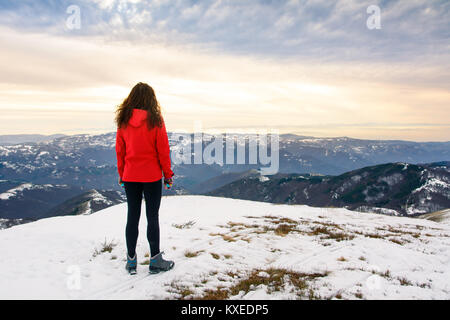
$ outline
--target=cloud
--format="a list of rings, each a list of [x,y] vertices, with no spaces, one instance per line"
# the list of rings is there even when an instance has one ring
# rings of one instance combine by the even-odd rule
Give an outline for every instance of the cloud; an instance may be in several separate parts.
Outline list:
[[[270,126],[295,130],[303,128],[320,135],[351,135],[359,137],[374,137],[391,134],[398,138],[406,138],[423,131],[423,139],[449,139],[449,126],[436,119],[449,119],[450,84],[449,33],[449,4],[443,1],[377,1],[382,10],[382,29],[374,32],[366,28],[368,2],[362,1],[127,1],[121,0],[99,1],[1,1],[0,6],[0,41],[2,45],[0,56],[0,108],[11,116],[15,110],[32,110],[33,118],[42,110],[51,110],[54,118],[60,109],[65,129],[79,128],[85,112],[95,109],[104,129],[112,123],[113,111],[137,81],[145,81],[154,86],[165,112],[168,124],[174,129],[192,129],[193,120],[202,120],[205,128]],[[80,6],[82,17],[82,29],[70,31],[64,28],[67,6],[74,3]],[[26,128],[35,130],[31,114]],[[8,123],[2,123],[2,129],[11,128]],[[48,124],[47,130],[60,131]],[[373,123],[365,129],[361,124]],[[26,119],[27,111],[19,113]]]
[[[222,0],[208,1],[180,1],[176,0],[142,1],[111,0],[37,1],[2,1],[0,17],[3,25],[56,34],[72,35],[63,30],[63,21],[66,16],[65,9],[71,4],[80,5],[84,25],[75,35],[112,37],[116,39],[135,41],[153,41],[157,39],[166,43],[180,43],[222,50],[231,53],[260,55],[274,57],[312,58],[337,61],[399,61],[437,58],[445,62],[449,54],[448,42],[450,26],[450,3],[446,1],[428,1],[424,0],[404,1],[371,1],[350,0],[328,1],[229,1]],[[382,30],[367,30],[367,6],[374,4],[381,8]]]
[[[194,121],[202,120],[206,129],[226,125],[230,127],[263,127],[269,125],[275,128],[317,127],[316,132],[326,132],[332,135],[343,135],[347,132],[365,134],[363,129],[350,126],[345,130],[335,125],[325,129],[321,124],[351,123],[356,124],[372,122],[379,124],[392,122],[433,124],[439,119],[448,119],[450,95],[448,87],[430,86],[431,81],[437,82],[440,77],[446,76],[445,71],[435,67],[429,67],[411,69],[409,65],[374,64],[318,63],[312,60],[307,63],[218,53],[186,47],[156,43],[131,45],[127,42],[117,40],[105,42],[101,37],[67,37],[36,33],[25,33],[2,27],[0,31],[0,41],[5,47],[0,53],[0,110],[32,110],[34,115],[41,110],[62,111],[61,116],[64,120],[70,110],[75,114],[63,121],[65,130],[71,130],[66,123],[72,121],[77,129],[84,120],[82,114],[95,110],[103,113],[102,123],[113,123],[113,111],[137,81],[145,81],[154,86],[172,130],[179,129],[191,130]],[[440,140],[450,132],[444,128],[440,132]],[[433,134],[438,137],[436,129]]]

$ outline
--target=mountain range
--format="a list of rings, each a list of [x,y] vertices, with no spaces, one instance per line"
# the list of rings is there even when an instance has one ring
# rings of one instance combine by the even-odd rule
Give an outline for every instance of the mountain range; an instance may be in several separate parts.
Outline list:
[[[116,182],[117,178],[115,147],[115,133],[105,133],[107,134],[62,136],[49,141],[4,145],[0,144],[0,180],[18,180],[39,184],[67,184],[89,189],[120,189]],[[450,159],[450,142],[411,142],[405,141],[363,140],[348,138],[318,138],[290,135],[279,135],[279,173],[309,173],[331,175],[337,175],[363,167],[392,162],[403,162],[412,164],[438,162]],[[177,184],[182,190],[192,192],[201,183],[225,173],[246,171],[261,168],[260,164],[181,164],[173,164],[173,169],[176,175]],[[172,154],[178,153],[182,145],[173,137],[177,136],[169,132]],[[204,133],[201,143],[206,146],[213,135]],[[192,143],[199,143],[199,138],[191,134]],[[235,134],[230,136],[236,139],[246,135]]]
[[[115,150],[115,132],[96,135],[87,134],[68,136],[57,135],[53,137],[29,136],[22,137],[0,136],[0,218],[4,226],[59,214],[73,214],[94,212],[99,208],[124,200],[123,190],[118,186]],[[336,138],[316,138],[289,134],[279,136],[279,175],[271,176],[269,182],[278,179],[293,179],[299,188],[320,179],[331,179],[331,176],[340,176],[346,173],[353,175],[355,170],[387,163],[408,163],[412,165],[435,162],[450,159],[450,142],[421,142],[370,140],[361,140],[344,137]],[[239,181],[254,175],[261,168],[261,164],[194,164],[174,163],[175,181],[173,190],[164,190],[163,195],[198,194],[205,194],[217,189],[216,194],[230,195]],[[364,202],[359,200],[371,199],[376,190],[388,190],[379,183],[367,190],[368,196],[360,195],[349,203],[349,195],[332,200],[325,196],[306,199],[300,194],[286,196],[273,189],[277,195],[260,193],[272,201],[304,201],[313,205],[358,206],[359,210],[364,210]],[[383,199],[368,203],[370,208],[390,208],[398,214],[406,214],[406,210],[398,208],[405,199],[401,198],[396,205],[383,203]],[[189,135],[193,143],[200,143],[205,147],[214,136],[204,133],[201,142],[196,134]],[[172,154],[179,152],[182,145],[175,139],[176,135],[169,132]],[[97,194],[101,194],[104,200],[102,205],[97,206],[94,200]],[[433,209],[426,200],[427,204],[423,210],[417,207],[412,214]],[[445,203],[445,198],[438,198],[436,208],[441,208]],[[235,134],[229,135],[235,139],[242,139],[246,135]],[[326,193],[325,182],[321,182],[323,189],[317,191],[321,194]],[[230,183],[236,183],[227,191],[223,188]],[[413,183],[414,179],[409,176],[405,180]],[[243,196],[248,193],[239,186]],[[21,143],[10,144],[15,139]],[[313,178],[322,175],[328,178]],[[333,185],[329,185],[330,190],[334,190]],[[301,180],[309,176],[306,182]],[[253,199],[257,196],[248,194]]]
[[[49,217],[67,215],[78,215],[89,214],[113,205],[121,203],[126,200],[124,193],[116,190],[97,190],[93,189],[86,191],[76,186],[62,185],[52,185],[50,184],[42,185],[9,181],[0,181],[0,229],[6,228],[15,225],[30,222]]]
[[[242,199],[277,203],[300,204],[319,207],[344,207],[352,210],[381,213],[390,215],[415,216],[442,210],[450,208],[450,162],[441,162],[431,164],[415,165],[403,163],[390,163],[362,168],[341,175],[331,176],[304,174],[279,174],[271,176],[262,176],[255,172],[249,172],[246,176],[207,193],[207,195]]]

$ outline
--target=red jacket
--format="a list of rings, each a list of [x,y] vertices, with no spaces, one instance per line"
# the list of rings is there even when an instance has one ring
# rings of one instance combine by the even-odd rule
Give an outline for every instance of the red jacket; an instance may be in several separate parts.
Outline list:
[[[164,176],[167,179],[174,175],[171,169],[170,150],[169,143],[164,121],[162,121],[162,127],[155,127],[148,131],[147,124],[147,110],[133,109],[133,114],[127,126],[117,130],[116,141],[116,148],[118,172],[122,180],[128,182],[153,182],[161,179],[163,170]]]

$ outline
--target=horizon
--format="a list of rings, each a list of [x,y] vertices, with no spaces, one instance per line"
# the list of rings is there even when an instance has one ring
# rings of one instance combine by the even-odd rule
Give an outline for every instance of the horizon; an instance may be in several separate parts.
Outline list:
[[[2,47],[0,54],[0,113],[0,134],[54,134],[94,134],[114,131],[114,109],[128,94],[134,84],[140,81],[149,83],[154,89],[161,106],[168,131],[188,132],[195,121],[201,121],[205,130],[246,128],[250,130],[275,129],[282,133],[290,133],[316,137],[351,137],[371,140],[448,141],[450,136],[450,49],[448,44],[450,25],[450,3],[445,1],[323,1],[305,2],[289,0],[272,3],[263,0],[246,2],[143,0],[63,0],[56,3],[45,0],[33,1],[1,1],[0,6],[0,40]]]
[[[370,139],[360,138],[348,136],[311,136],[298,133],[284,132],[279,134],[279,136],[293,135],[299,137],[303,139],[346,139],[356,140],[379,141],[397,141],[401,142],[422,143],[450,143],[450,139],[448,140],[426,140],[422,141],[418,140],[387,139]],[[0,137],[9,137],[32,136],[39,136],[46,137],[57,136],[66,137],[82,135],[89,135],[93,136],[107,134],[115,134],[117,131],[104,131],[106,132],[91,133],[87,132],[81,133],[66,134],[55,132],[57,133],[45,134],[34,133],[14,134],[0,134]],[[169,135],[174,133],[179,134],[200,134],[221,135],[230,135],[239,134],[243,135],[248,134],[255,134],[262,133],[257,131],[235,132],[236,131],[229,132],[207,131],[174,131],[168,130],[167,132]],[[272,133],[268,132],[267,134],[269,135]],[[22,141],[17,144],[23,143]]]

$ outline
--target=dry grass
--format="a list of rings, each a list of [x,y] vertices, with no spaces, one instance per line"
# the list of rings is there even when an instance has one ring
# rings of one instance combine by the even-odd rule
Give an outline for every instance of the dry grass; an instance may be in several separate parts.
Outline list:
[[[381,235],[377,233],[371,233],[358,231],[354,231],[355,234],[361,235],[365,237],[376,239],[384,239],[384,236]]]
[[[272,216],[264,216],[261,218],[264,218],[275,224],[288,224],[297,225],[299,222],[295,220],[286,217]]]
[[[203,250],[199,250],[201,251],[186,251],[184,254],[185,257],[190,258],[196,257],[201,253],[205,251]]]
[[[409,242],[402,239],[403,241],[393,238],[395,239],[390,239],[388,240],[394,243],[399,245],[403,245],[407,242]]]
[[[203,296],[197,298],[195,299],[202,300],[225,300],[229,298],[229,291],[223,287],[218,287],[217,289],[213,290],[214,289],[209,289],[205,290]]]
[[[114,248],[117,244],[112,240],[111,241],[107,241],[105,237],[105,240],[101,245],[100,249],[95,248],[93,253],[93,257],[97,257],[96,256],[106,252],[111,253]]]
[[[226,288],[221,286],[213,290],[209,289],[205,290],[202,296],[194,297],[194,299],[205,300],[223,300],[239,294],[243,292],[244,295],[253,290],[260,285],[265,286],[268,294],[276,292],[282,291],[288,283],[292,286],[297,298],[319,299],[319,297],[310,286],[310,282],[318,278],[324,277],[328,275],[328,272],[322,273],[303,273],[280,268],[271,268],[267,269],[254,269],[244,277],[242,277],[230,287]],[[239,276],[236,274],[231,272],[227,275],[234,278]]]
[[[401,278],[397,278],[402,286],[411,286],[413,285],[411,281],[410,282],[407,278],[403,277],[399,277]]]
[[[320,236],[321,239],[331,239],[339,242],[340,241],[345,241],[354,239],[355,236],[347,233],[341,232],[335,232],[328,228],[323,226],[318,226],[320,227],[314,227],[309,233],[309,235]]]
[[[188,222],[180,224],[172,224],[173,227],[180,229],[188,229],[192,227],[197,222],[193,221],[188,221]]]
[[[218,236],[222,237],[223,240],[229,242],[235,242],[239,240],[250,242],[251,240],[250,238],[243,236],[245,235],[239,234],[229,235],[221,233],[211,233],[208,235],[213,236]]]
[[[184,285],[180,284],[175,281],[170,282],[170,286],[168,292],[177,294],[177,298],[182,300],[187,299],[195,293],[189,288],[191,287]]]
[[[272,232],[277,235],[283,237],[289,234],[294,233],[312,236],[320,236],[320,239],[332,239],[336,241],[352,240],[355,236],[352,234],[346,233],[340,225],[329,222],[312,221],[302,221],[284,217],[267,215],[258,217],[246,216],[247,218],[258,219],[263,219],[269,224],[248,224],[240,222],[228,222],[226,226],[222,226],[230,229],[231,232],[246,230],[248,234],[258,234],[256,235]],[[219,235],[226,241],[231,242],[238,240],[243,240],[249,242],[250,238],[244,238],[242,234],[226,235],[219,233],[211,233],[210,235],[214,236]],[[301,230],[300,225],[307,225],[312,223],[312,229]]]
[[[353,271],[358,270],[366,272],[370,272],[386,279],[390,281],[392,281],[396,280],[400,282],[400,285],[405,286],[417,286],[421,288],[429,288],[432,286],[428,283],[414,283],[406,278],[407,277],[396,277],[392,276],[391,271],[387,270],[383,272],[374,270],[369,271],[363,268],[345,268],[345,270],[351,270]]]
[[[222,237],[223,240],[229,242],[233,242],[237,241],[236,238],[238,236],[230,236],[225,234],[219,233],[211,233],[208,235],[213,236],[218,236]]]
[[[355,292],[355,297],[359,299],[363,299],[363,294],[361,292],[357,292],[356,294]]]
[[[246,294],[260,286],[265,286],[267,294],[288,290],[285,286],[288,286],[290,292],[294,293],[298,299],[322,299],[315,292],[311,285],[312,282],[319,278],[328,276],[329,272],[319,273],[303,273],[281,268],[271,268],[267,269],[255,269],[245,273],[238,274],[232,271],[220,275],[217,280],[225,282],[232,280],[234,283],[230,286],[219,285],[214,289],[207,288],[199,295],[194,294],[193,288],[201,288],[208,283],[208,278],[214,276],[218,275],[218,272],[212,272],[202,277],[200,282],[189,286],[173,280],[169,285],[168,292],[176,294],[177,299],[188,300],[223,300],[228,299],[239,294]]]
[[[225,242],[235,242],[239,240],[250,242],[249,235],[254,234],[259,235],[273,232],[276,236],[284,237],[293,233],[309,236],[318,236],[320,240],[348,241],[352,240],[359,235],[373,239],[382,239],[400,245],[412,242],[404,237],[410,236],[421,241],[424,234],[417,232],[417,227],[412,231],[399,229],[392,226],[377,227],[380,232],[369,232],[357,230],[347,230],[341,225],[328,221],[296,220],[286,217],[271,215],[263,216],[246,216],[246,218],[264,220],[266,224],[235,222],[230,221],[224,226],[220,226],[230,230],[230,234],[218,233],[211,233],[210,236],[221,236]],[[330,245],[330,243],[325,241],[322,245]],[[431,236],[428,233],[424,236]]]
[[[220,257],[218,254],[214,253],[210,253],[213,258],[217,260],[221,258]]]
[[[354,271],[359,270],[357,271],[369,272],[373,274],[375,274],[381,277],[383,277],[387,279],[392,279],[391,273],[389,269],[384,272],[379,271],[375,270],[368,270],[362,267],[356,267],[358,268],[352,267],[346,267],[348,268],[344,268],[344,270]]]
[[[292,232],[295,228],[295,226],[288,224],[281,224],[277,226],[274,231],[276,235],[282,236],[286,236],[288,233]]]
[[[394,226],[388,226],[385,228],[377,227],[376,229],[381,231],[385,233],[384,234],[378,237],[387,239],[392,242],[397,244],[402,245],[406,243],[412,242],[400,236],[410,236],[416,239],[423,241],[425,241],[421,239],[422,234],[420,232],[405,230],[398,229],[393,227]],[[421,230],[424,228],[420,226],[416,226],[416,230],[417,229]],[[392,239],[392,237],[401,237],[401,241],[397,238]],[[427,235],[426,233],[425,236]]]
[[[387,240],[399,245],[404,245],[405,243],[409,243],[412,241],[403,238],[399,239],[398,236],[400,236],[399,232],[403,232],[404,231],[394,230],[397,232],[386,233],[388,234],[371,233],[358,231],[354,231],[355,234],[361,235],[368,238],[378,239],[382,239]],[[405,235],[410,235],[415,238],[420,238],[420,234],[404,232]],[[383,231],[390,231],[385,229],[380,228],[377,228],[378,230]]]
[[[386,271],[382,273],[383,272],[372,271],[373,274],[376,274],[382,277],[389,279],[391,278],[391,274],[390,270],[386,270]]]

